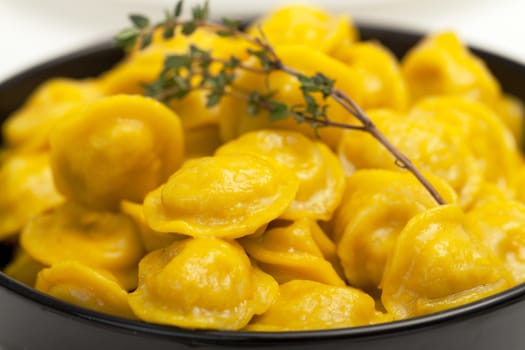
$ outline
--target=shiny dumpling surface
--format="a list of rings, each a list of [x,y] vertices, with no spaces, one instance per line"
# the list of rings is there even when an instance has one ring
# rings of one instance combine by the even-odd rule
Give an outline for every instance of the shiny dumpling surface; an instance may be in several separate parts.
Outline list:
[[[201,49],[213,51],[213,57],[219,59],[228,59],[233,55],[240,58],[246,56],[247,43],[241,39],[230,37],[219,37],[211,30],[204,28],[199,28],[191,35],[187,36],[182,34],[179,27],[173,37],[167,41],[163,36],[163,28],[157,28],[153,33],[151,46],[141,50],[137,44],[130,52],[128,56],[114,67],[103,74],[99,80],[101,89],[105,95],[126,94],[134,94],[141,95],[145,93],[144,85],[154,82],[162,70],[165,57],[169,55],[180,55],[188,52],[191,45],[197,46]],[[194,115],[191,119],[200,121],[207,120],[216,112],[208,110],[204,115]],[[179,111],[177,106],[186,105],[194,99],[181,99],[182,104],[174,103],[174,110]],[[182,112],[183,124],[186,114]],[[194,95],[201,95],[199,92]],[[205,111],[204,107],[200,111]]]
[[[382,292],[381,300],[385,308],[396,319],[403,319],[440,311],[475,301],[509,288],[514,284],[512,276],[503,264],[474,234],[469,231],[463,211],[456,205],[446,205],[428,210],[411,219],[398,237],[394,248],[388,259],[381,284]]]
[[[7,275],[31,287],[34,287],[37,275],[46,266],[33,259],[23,248],[19,247],[15,252],[14,256],[10,262],[4,267],[2,271]]]
[[[408,104],[408,90],[407,85],[401,73],[400,65],[394,54],[389,49],[374,41],[367,41],[363,42],[351,43],[346,45],[341,44],[334,56],[362,76],[364,82],[363,87],[363,101],[360,107],[366,110],[374,108],[390,108],[396,110],[403,110],[407,108]]]
[[[460,204],[465,207],[471,204],[480,188],[483,177],[483,173],[461,132],[452,126],[445,123],[427,118],[411,118],[401,115],[390,110],[375,110],[368,113],[370,117],[390,142],[400,151],[407,156],[420,171],[428,172],[441,178],[448,182],[458,195]],[[344,137],[339,147],[339,156],[349,175],[357,169],[379,168],[402,171],[396,164],[394,158],[380,143],[369,134],[358,131],[349,131]]]
[[[351,285],[368,290],[372,290],[379,287],[387,259],[394,245],[398,235],[412,217],[430,208],[438,207],[438,203],[416,179],[412,174],[379,169],[357,170],[347,181],[347,188],[342,202],[334,218],[334,237],[337,247],[337,253],[343,267],[346,278]],[[457,196],[450,186],[444,181],[434,176],[426,174],[428,179],[447,203],[457,203]]]
[[[273,121],[269,119],[267,111],[263,110],[257,111],[256,115],[252,115],[248,110],[248,102],[226,96],[223,103],[230,108],[231,113],[221,116],[219,124],[223,140],[230,140],[250,131],[264,129],[284,129],[298,131],[311,138],[319,139],[335,150],[343,134],[343,130],[339,128],[319,128],[315,130],[307,123],[298,123],[296,119],[292,117]],[[361,74],[349,67],[344,63],[321,52],[312,50],[305,46],[298,45],[276,47],[277,54],[286,65],[293,67],[302,74],[310,76],[320,73],[328,77],[338,77],[333,86],[348,94],[358,104],[362,103],[365,83]],[[299,105],[304,105],[304,97],[298,79],[282,71],[274,71],[265,76],[249,70],[244,70],[237,73],[236,83],[243,89],[250,91],[256,91],[262,95],[275,93],[273,98],[290,106]],[[334,122],[345,123],[357,122],[344,108],[332,99],[324,99],[319,92],[312,95],[319,105],[327,105],[326,114],[328,119]],[[252,56],[243,63],[248,67],[260,70],[260,61]]]
[[[146,194],[164,182],[182,163],[184,152],[184,145],[182,129],[178,116],[159,102],[143,96],[115,95],[70,111],[68,118],[56,128],[51,138],[51,162],[57,188],[68,198],[95,209],[117,210],[121,200],[141,202]]]
[[[501,91],[499,84],[481,59],[472,54],[467,47],[462,44],[457,35],[451,32],[444,32],[428,36],[409,51],[402,62],[402,70],[409,87],[411,96],[416,101],[423,97],[441,95],[457,95],[466,96],[491,105],[499,99]]]
[[[273,278],[252,265],[244,250],[237,243],[214,238],[189,238],[148,254],[139,264],[139,287],[129,296],[129,304],[140,319],[150,322],[189,328],[237,330],[245,326],[254,315],[265,312],[278,295],[278,284]]]
[[[251,234],[261,227],[280,216],[292,202],[297,192],[298,186],[298,179],[290,170],[271,159],[250,154],[237,154],[235,155],[221,155],[199,158],[188,161],[162,185],[147,196],[144,203],[144,212],[147,223],[155,230],[162,232],[171,232],[185,234],[190,236],[236,238]]]
[[[132,219],[136,226],[140,235],[141,240],[146,251],[149,252],[165,247],[176,241],[188,237],[179,234],[162,232],[155,231],[148,226],[145,219],[142,205],[140,204],[127,201],[123,201],[121,204],[121,212],[125,214]]]
[[[248,133],[223,145],[217,150],[216,154],[250,153],[264,155],[276,160],[279,164],[290,169],[297,177],[299,181],[299,187],[295,199],[280,217],[284,219],[293,220],[306,217],[321,220],[329,220],[341,199],[345,182],[343,170],[337,158],[328,147],[320,142],[313,141],[298,132],[281,130],[262,130]]]
[[[317,8],[304,5],[290,5],[276,10],[268,15],[260,21],[256,22],[248,28],[248,33],[257,37],[261,37],[261,30],[272,45],[279,46],[297,44],[303,45],[311,50],[317,50],[329,53],[336,49],[342,43],[347,43],[354,42],[357,37],[357,32],[351,23],[350,18],[346,15],[334,16]]]
[[[278,298],[262,316],[256,317],[252,323],[248,326],[246,330],[263,331],[298,331],[350,327],[368,325],[375,322],[380,315],[375,309],[375,304],[373,298],[360,290],[346,286],[332,286],[308,280],[294,280],[280,285]]]
[[[126,289],[133,288],[136,283],[136,272],[137,264],[144,254],[144,250],[137,228],[131,219],[123,214],[108,212],[100,212],[87,209],[75,203],[67,202],[53,210],[42,213],[31,220],[24,228],[21,234],[20,243],[27,253],[35,260],[47,266],[66,261],[78,261],[92,267],[107,270],[115,275]]]
[[[18,233],[31,218],[43,211],[57,206],[64,201],[63,196],[58,193],[54,184],[48,153],[43,152],[41,153],[32,153],[8,154],[5,159],[0,165],[0,187],[2,190],[0,197],[0,239],[12,236]]]
[[[37,277],[35,288],[40,291],[56,298],[78,306],[84,307],[96,311],[126,318],[130,318],[134,319],[135,317],[128,304],[128,294],[119,284],[113,276],[105,271],[98,270],[74,261],[65,261],[53,265],[40,271]]]
[[[29,150],[45,150],[49,148],[49,137],[53,128],[63,120],[66,113],[72,108],[80,104],[92,102],[102,97],[102,92],[95,81],[88,80],[84,81],[62,78],[56,78],[45,82],[38,87],[31,95],[22,107],[8,117],[2,126],[3,136],[7,145],[16,149]]]
[[[525,205],[517,201],[505,200],[492,200],[479,205],[467,213],[467,220],[470,229],[497,257],[501,259],[512,273],[517,283],[525,282]]]
[[[335,246],[320,228],[315,221],[308,219],[302,219],[294,222],[283,222],[276,226],[268,228],[264,234],[245,237],[240,242],[247,252],[258,264],[263,270],[271,275],[280,283],[295,279],[311,280],[337,286],[344,286],[345,283],[338,274],[336,268]]]
[[[493,111],[480,102],[463,97],[442,96],[423,99],[411,108],[409,118],[428,120],[433,120],[453,128],[461,133],[461,139],[465,141],[483,174],[484,179],[499,185],[503,188],[511,186],[520,163],[520,154],[515,141],[511,133]]]

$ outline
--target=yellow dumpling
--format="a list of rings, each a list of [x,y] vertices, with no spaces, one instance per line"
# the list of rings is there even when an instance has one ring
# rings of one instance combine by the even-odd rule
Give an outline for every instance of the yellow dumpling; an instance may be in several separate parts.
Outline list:
[[[303,5],[291,5],[277,10],[267,16],[260,21],[254,23],[248,30],[248,34],[257,37],[261,37],[261,29],[271,45],[275,46],[288,45],[304,45],[311,49],[323,52],[328,53],[334,50],[343,43],[354,42],[358,36],[356,28],[352,25],[350,17],[347,15],[332,16],[328,13],[317,8]]]
[[[206,125],[191,129],[187,129],[184,131],[185,151],[185,159],[190,159],[209,156],[212,156],[222,143],[220,132],[218,125]]]
[[[166,53],[157,48],[153,48],[137,55],[128,57],[113,68],[105,73],[100,78],[100,85],[105,95],[126,94],[141,94],[145,93],[143,84],[151,83],[156,80],[162,69]]]
[[[118,95],[103,99],[70,112],[67,119],[54,132],[51,139],[51,162],[57,188],[68,198],[95,209],[117,210],[121,200],[141,202],[147,193],[160,185],[179,167],[183,159],[184,145],[182,130],[178,116],[156,100],[140,96]]]
[[[32,258],[29,254],[19,247],[16,251],[13,258],[8,265],[4,268],[3,272],[7,275],[31,287],[35,285],[37,275],[45,266]]]
[[[56,78],[48,81],[39,86],[20,109],[11,114],[3,124],[2,128],[4,141],[10,147],[21,149],[30,150],[47,149],[49,146],[49,136],[54,127],[64,119],[64,114],[76,105],[94,101],[102,96],[99,86],[94,81],[78,81],[70,79],[60,78]]]
[[[375,309],[375,304],[373,298],[360,290],[346,286],[332,286],[308,280],[294,280],[281,285],[279,289],[279,297],[263,315],[257,317],[245,330],[256,331],[296,331],[329,329],[362,326],[375,323],[380,315]]]
[[[106,94],[110,95],[122,93],[129,94],[144,94],[144,84],[151,83],[157,79],[162,69],[167,56],[187,54],[192,44],[201,49],[211,51],[214,59],[227,60],[232,56],[242,59],[248,56],[247,50],[250,45],[247,41],[233,37],[222,37],[207,29],[199,28],[193,34],[188,36],[184,35],[178,30],[175,36],[170,39],[161,38],[163,29],[159,28],[155,33],[153,43],[147,48],[143,50],[135,48],[125,60],[100,78],[101,84]],[[219,115],[231,113],[231,109],[222,103],[210,108],[206,107],[206,99],[207,91],[194,90],[180,99],[174,99],[169,102],[169,107],[179,115],[183,128],[187,130],[218,124]],[[212,72],[218,71],[223,64],[215,62],[210,67]]]
[[[505,190],[500,187],[494,183],[484,181],[481,185],[473,203],[469,206],[468,210],[472,210],[472,209],[490,202],[497,201],[505,201],[514,199],[515,194],[514,191]]]
[[[394,245],[398,235],[412,217],[430,208],[438,206],[438,204],[425,188],[408,172],[402,173],[386,170],[375,169],[357,171],[348,178],[344,199],[336,214],[334,221],[334,233],[337,246],[337,252],[344,270],[345,276],[351,285],[371,291],[379,287],[387,259]],[[447,183],[437,177],[426,174],[427,178],[441,195],[447,203],[457,203],[457,196]]]
[[[525,164],[522,164],[519,168],[516,173],[516,177],[514,187],[515,199],[521,202],[521,203],[525,203]]]
[[[143,211],[143,205],[127,201],[123,201],[121,204],[121,211],[132,219],[137,227],[144,247],[147,252],[163,248],[178,240],[183,239],[188,237],[179,234],[162,232],[157,232],[149,227],[146,222]]]
[[[452,32],[445,32],[427,37],[408,52],[402,62],[402,70],[408,85],[411,96],[415,101],[427,96],[444,95],[462,95],[492,105],[499,99],[501,92],[499,84],[483,62],[469,51],[460,41],[458,37]]]
[[[32,258],[47,266],[66,261],[78,261],[92,267],[106,270],[114,274],[126,289],[132,288],[136,283],[136,271],[138,262],[145,253],[137,229],[131,219],[125,215],[108,212],[97,212],[86,209],[74,203],[68,202],[54,210],[43,213],[33,218],[25,227],[21,234],[20,242],[22,246]]]
[[[278,285],[272,277],[252,266],[248,257],[237,243],[211,238],[189,238],[148,254],[139,264],[139,286],[136,291],[130,294],[129,302],[136,315],[144,321],[190,328],[236,330],[245,326],[255,314],[260,314],[266,311],[278,295]]]
[[[38,274],[35,288],[44,293],[69,303],[96,311],[126,318],[136,318],[130,308],[127,301],[128,297],[127,293],[117,282],[113,276],[105,271],[101,271],[75,261],[65,261],[44,269]]]
[[[364,90],[362,104],[359,106],[364,109],[381,108],[389,108],[397,110],[405,110],[408,104],[408,92],[406,84],[402,75],[399,62],[396,58],[388,49],[377,42],[360,42],[346,45],[342,45],[339,53],[335,57],[362,75]]]
[[[460,131],[443,123],[429,119],[404,117],[387,110],[378,110],[369,112],[369,116],[392,144],[409,158],[419,170],[431,173],[447,181],[458,195],[460,204],[465,207],[473,201],[483,179],[483,174]],[[342,141],[339,150],[339,156],[349,175],[356,169],[380,168],[401,171],[402,169],[397,166],[392,155],[375,139],[367,133],[356,131],[348,131]]]
[[[403,319],[440,311],[478,300],[506,289],[513,285],[513,278],[505,267],[475,235],[468,230],[464,212],[456,205],[447,205],[427,210],[411,219],[398,237],[383,274],[381,299],[386,310],[393,315],[395,319]]]
[[[25,224],[35,215],[47,209],[53,208],[63,202],[63,197],[56,191],[47,153],[37,153],[35,154],[12,154],[8,155],[0,167],[0,187],[2,190],[0,197],[0,240],[13,235],[20,231]]]
[[[228,238],[236,238],[255,233],[257,229],[280,216],[292,202],[297,192],[298,186],[297,177],[287,168],[270,159],[248,154],[239,154],[199,158],[187,161],[181,168],[169,178],[168,182],[150,193],[144,201],[144,214],[150,227],[159,232],[174,232],[196,237],[208,236]]]
[[[220,121],[221,134],[224,140],[231,140],[248,131],[263,129],[287,129],[299,131],[309,137],[317,139],[317,136],[331,148],[335,150],[344,132],[339,128],[331,127],[317,129],[318,135],[309,123],[298,123],[292,116],[275,122],[270,120],[265,110],[261,110],[254,116],[248,113],[248,105],[246,101],[233,97],[226,97],[223,103],[234,112],[222,115]],[[283,63],[308,76],[321,73],[330,78],[335,77],[336,79],[334,86],[344,92],[360,105],[363,100],[364,88],[362,75],[351,69],[345,64],[321,52],[313,50],[305,46],[285,46],[276,48],[277,54]],[[246,70],[237,72],[236,85],[247,91],[257,91],[261,94],[275,93],[274,99],[284,102],[289,106],[304,105],[305,102],[298,79],[280,71],[274,71],[267,75],[263,75]],[[357,123],[348,112],[331,98],[323,100],[317,92],[314,97],[319,105],[328,104],[326,112],[328,118],[335,122],[345,123],[352,122]],[[248,67],[259,68],[260,64],[256,58],[252,57],[242,64]]]
[[[523,132],[525,125],[525,109],[522,101],[515,97],[510,95],[503,95],[499,103],[495,109],[497,115],[500,119],[507,127],[512,133],[518,145],[523,145]]]
[[[263,270],[273,276],[280,284],[294,279],[311,280],[335,286],[344,286],[345,282],[341,279],[332,263],[336,263],[335,246],[319,227],[316,222],[310,219],[302,219],[294,222],[283,222],[274,226],[270,225],[265,233],[256,237],[249,236],[244,238],[240,241],[250,257],[254,259]]]
[[[275,160],[280,164],[294,172],[299,181],[299,188],[295,199],[279,218],[294,220],[305,217],[320,220],[329,220],[340,201],[344,190],[345,180],[343,170],[337,158],[327,146],[320,142],[315,142],[294,131],[274,130],[263,130],[244,134],[240,137],[221,146],[217,151],[217,155],[244,153],[250,153],[267,156]]]
[[[191,45],[195,45],[201,49],[206,50],[211,50],[213,53],[213,57],[221,59],[229,59],[233,55],[239,58],[244,58],[247,54],[246,49],[249,47],[247,43],[241,39],[230,37],[221,37],[209,30],[202,28],[197,29],[191,36],[183,35],[179,29],[173,38],[167,40],[162,38],[162,27],[155,34],[153,43],[147,48],[143,50],[134,49],[123,61],[101,76],[100,81],[100,85],[103,91],[107,95],[120,94],[144,94],[144,89],[143,85],[155,81],[161,72],[166,56],[186,54]]]
[[[513,275],[517,283],[525,282],[525,205],[516,201],[498,201],[494,200],[480,205],[467,213],[467,221],[471,232],[475,234],[494,254],[504,262]]]
[[[221,116],[236,112],[235,109],[230,105],[222,102],[212,107],[207,107],[207,97],[208,91],[196,90],[191,92],[182,99],[174,99],[169,102],[170,108],[176,112],[180,116],[183,127],[186,130],[194,130],[205,127],[214,126],[218,127]]]
[[[427,120],[431,119],[449,126],[460,132],[461,140],[466,142],[483,173],[485,179],[499,185],[504,189],[511,186],[520,160],[520,155],[513,136],[493,112],[481,103],[461,97],[437,97],[425,99],[413,107],[409,115],[411,118]]]

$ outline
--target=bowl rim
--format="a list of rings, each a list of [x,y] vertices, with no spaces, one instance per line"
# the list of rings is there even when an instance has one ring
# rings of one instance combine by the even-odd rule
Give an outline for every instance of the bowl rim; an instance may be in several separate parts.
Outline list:
[[[174,326],[155,324],[137,320],[128,319],[91,310],[68,303],[45,294],[23,284],[0,271],[0,286],[15,294],[43,307],[48,311],[57,313],[101,326],[109,326],[113,328],[142,335],[184,340],[194,342],[219,344],[232,342],[239,343],[255,341],[259,343],[274,342],[285,342],[297,340],[305,341],[320,341],[351,338],[355,339],[374,338],[438,327],[444,323],[457,322],[492,312],[519,302],[525,298],[525,283],[478,301],[431,314],[398,321],[393,321],[372,325],[322,330],[267,332],[251,331],[203,330],[187,329]]]
[[[128,319],[102,313],[67,303],[38,291],[15,280],[0,270],[0,287],[37,305],[42,306],[48,311],[57,313],[99,326],[109,326],[115,329],[140,335],[182,340],[207,344],[240,344],[252,342],[265,343],[303,341],[322,341],[338,339],[354,339],[377,338],[437,327],[449,322],[457,322],[492,312],[519,302],[525,298],[525,283],[475,302],[431,314],[408,319],[372,325],[344,328],[321,330],[270,332],[210,330],[195,330]],[[107,51],[112,53],[112,57],[122,56],[122,52],[111,41],[107,40],[38,64],[15,74],[0,83],[0,93],[10,86],[26,79],[34,74],[48,70],[77,59]],[[373,33],[385,33],[403,36],[411,40],[421,39],[425,34],[400,28],[391,28],[378,25],[358,23],[359,32],[366,31]],[[512,59],[482,49],[470,47],[475,54],[504,65],[510,68],[525,71],[525,66]]]

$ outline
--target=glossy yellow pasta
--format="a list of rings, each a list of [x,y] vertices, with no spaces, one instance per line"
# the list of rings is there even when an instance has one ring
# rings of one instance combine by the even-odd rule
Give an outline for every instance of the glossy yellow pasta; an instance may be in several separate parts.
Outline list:
[[[2,193],[0,196],[0,239],[12,236],[18,233],[31,218],[44,210],[52,208],[58,205],[63,201],[63,197],[58,193],[53,182],[53,177],[49,161],[49,154],[45,153],[25,154],[12,154],[8,155],[0,167],[0,188],[2,188]]]
[[[525,125],[524,118],[525,120],[525,109],[522,101],[515,97],[508,95],[504,95],[499,104],[496,108],[497,115],[500,119],[507,127],[509,131],[513,134],[517,144],[519,145],[523,145],[523,132]]]
[[[11,261],[4,269],[5,274],[29,286],[34,287],[36,281],[37,275],[45,266],[35,260],[21,248],[18,248],[13,259]]]
[[[347,286],[341,287],[326,285],[318,282],[303,280],[294,280],[281,285],[279,289],[279,297],[262,316],[258,317],[248,326],[247,330],[262,331],[297,331],[350,327],[373,324],[381,316],[375,309],[374,300],[367,294],[357,289]]]
[[[468,228],[492,251],[494,255],[501,259],[512,273],[516,283],[521,283],[525,282],[525,257],[523,253],[525,249],[525,204],[514,201],[493,200],[482,204],[467,213]]]
[[[180,116],[182,124],[185,130],[193,130],[204,127],[211,126],[218,126],[221,116],[234,112],[227,104],[221,103],[212,107],[206,107],[207,103],[206,99],[207,91],[195,91],[191,92],[181,100],[174,100],[170,102],[170,108],[172,109]]]
[[[401,173],[388,170],[358,170],[348,178],[344,199],[335,216],[334,223],[334,236],[337,246],[337,253],[343,267],[347,281],[353,286],[367,290],[374,290],[379,288],[387,258],[391,251],[399,233],[410,219],[419,213],[437,206],[436,202],[414,177],[411,173]],[[436,177],[426,175],[447,203],[453,203],[457,202],[457,196],[447,183]]]
[[[136,315],[145,321],[191,328],[236,330],[244,327],[254,315],[265,312],[278,295],[278,286],[274,279],[253,266],[244,251],[237,243],[211,238],[189,238],[148,254],[139,264],[139,288],[129,296],[129,302]]]
[[[382,292],[381,300],[387,311],[397,319],[418,316],[447,309],[475,301],[511,287],[514,283],[512,275],[500,261],[467,227],[465,215],[457,205],[448,205],[430,209],[412,218],[399,235],[392,252],[388,259],[381,284]]]
[[[114,68],[102,75],[100,79],[100,86],[105,95],[124,94],[142,94],[144,91],[144,84],[153,82],[161,71],[164,60],[167,55],[182,54],[187,52],[191,45],[197,45],[204,50],[213,50],[214,57],[221,59],[228,59],[233,55],[238,57],[242,57],[246,55],[246,50],[249,46],[242,40],[231,38],[222,38],[205,29],[200,28],[194,32],[191,36],[185,36],[178,30],[175,36],[169,40],[162,39],[161,28],[155,33],[153,45],[144,50],[135,49],[120,63]]]
[[[144,247],[147,252],[163,248],[178,240],[186,238],[188,237],[174,233],[158,232],[150,228],[147,224],[144,215],[142,205],[124,200],[121,204],[121,211],[132,219],[138,229],[139,234]]]
[[[220,131],[218,125],[206,125],[190,129],[186,129],[184,133],[185,148],[185,159],[190,159],[209,156],[212,156],[222,143],[220,135]]]
[[[381,108],[390,108],[396,110],[403,110],[407,108],[408,104],[408,94],[407,85],[402,75],[399,63],[393,54],[385,47],[376,42],[360,42],[346,45],[342,44],[340,49],[335,57],[347,65],[353,70],[358,72],[362,77],[364,84],[363,100],[361,106],[364,109]]]
[[[365,89],[362,77],[358,72],[351,69],[345,64],[321,52],[313,51],[306,46],[296,45],[277,47],[276,50],[283,63],[293,67],[302,74],[313,75],[319,72],[330,77],[338,77],[335,83],[335,87],[347,93],[358,104],[362,103]],[[232,98],[226,98],[224,104],[233,112],[221,116],[220,124],[223,140],[231,140],[246,132],[261,129],[289,129],[299,131],[309,137],[317,138],[316,134],[306,122],[301,124],[292,118],[275,121],[271,121],[263,109],[255,116],[249,114],[247,102]],[[300,105],[305,103],[298,79],[280,71],[272,72],[266,76],[246,70],[237,73],[236,83],[244,89],[258,91],[262,94],[276,92],[274,98],[284,102],[289,105]],[[328,105],[326,113],[329,119],[335,122],[350,122],[354,119],[338,104],[331,99],[323,100],[320,94],[314,94],[319,103]],[[333,149],[336,149],[343,133],[340,128],[321,128],[317,130],[320,139]],[[260,68],[260,62],[253,57],[244,62],[247,67]]]
[[[14,113],[9,116],[2,126],[3,136],[5,142],[7,146],[28,151],[40,150],[49,148],[49,136],[55,126],[62,120],[67,111],[80,104],[94,101],[102,96],[102,92],[97,83],[93,81],[79,81],[71,79],[59,78],[55,78],[44,83],[36,89],[22,107]]]
[[[138,262],[145,253],[136,227],[130,218],[122,214],[106,212],[99,212],[88,210],[74,203],[66,203],[54,210],[43,213],[37,216],[25,226],[20,238],[21,245],[33,259],[47,266],[66,261],[77,261],[92,267],[106,270],[114,274],[126,289],[132,289],[136,283],[136,271]]]
[[[426,38],[407,53],[402,63],[402,69],[413,100],[416,101],[427,96],[448,95],[460,96],[481,102],[494,110],[497,116],[512,132],[519,143],[522,139],[523,111],[522,104],[514,98],[502,93],[500,85],[481,59],[477,57],[466,48],[455,34],[450,32],[444,32]]]
[[[221,146],[217,151],[217,155],[247,153],[264,155],[276,160],[280,164],[294,172],[299,181],[299,187],[295,199],[280,216],[280,218],[294,220],[304,217],[321,220],[329,220],[340,201],[344,188],[345,181],[342,167],[336,157],[328,147],[320,142],[313,142],[301,134],[291,131],[263,130],[244,134],[240,137]]]
[[[66,302],[94,311],[146,322],[195,330],[260,331],[305,331],[364,326],[421,316],[470,303],[525,282],[525,159],[518,149],[523,139],[523,102],[504,92],[488,68],[452,33],[440,33],[426,37],[400,61],[378,41],[361,41],[347,14],[332,15],[310,6],[290,5],[248,25],[246,34],[228,33],[234,23],[197,21],[195,30],[173,18],[174,32],[160,26],[144,28],[122,61],[98,77],[85,80],[58,78],[44,82],[2,126],[4,144],[0,149],[0,246],[9,248],[9,261],[0,256],[2,274]],[[408,157],[408,163],[395,162],[395,150]],[[128,34],[140,27],[138,17]],[[216,31],[223,24],[229,31]],[[362,110],[371,119],[357,115]],[[425,187],[430,184],[439,195]]]
[[[474,55],[462,44],[457,36],[451,32],[443,32],[426,38],[409,51],[402,62],[402,70],[409,87],[410,93],[415,101],[427,96],[444,95],[457,95],[469,97],[486,103],[490,105],[494,104],[500,99],[501,89],[497,81],[482,61]]]
[[[465,141],[474,156],[486,180],[497,184],[503,189],[512,187],[513,179],[520,163],[520,156],[514,138],[510,132],[491,110],[479,102],[470,100],[463,97],[437,97],[423,100],[412,108],[409,117],[417,119],[432,120],[445,124],[460,132],[461,141]]]
[[[255,233],[257,229],[280,216],[292,202],[296,195],[298,187],[298,180],[290,170],[271,159],[248,154],[241,154],[199,158],[186,162],[181,169],[171,176],[167,182],[149,194],[144,201],[145,218],[152,229],[162,232],[174,232],[196,237],[213,237],[236,238]]]
[[[486,203],[496,201],[505,201],[515,199],[515,191],[505,190],[493,183],[489,182],[483,182],[480,187],[475,199],[469,209],[470,210]]]
[[[163,183],[182,163],[184,151],[184,144],[181,126],[177,115],[155,100],[139,96],[117,95],[100,100],[70,112],[67,119],[55,130],[51,140],[51,161],[56,184],[61,193],[70,199],[96,209],[118,209],[121,200],[141,202],[147,193]]]
[[[250,257],[254,259],[263,270],[271,275],[280,283],[284,283],[296,279],[317,281],[323,283],[336,286],[344,286],[345,282],[341,279],[332,263],[337,263],[335,258],[335,246],[312,219],[303,219],[289,223],[283,222],[274,227],[270,226],[264,234],[253,237],[249,236],[242,239],[241,243]]]
[[[113,276],[105,271],[95,269],[74,261],[65,261],[44,269],[38,274],[35,288],[38,290],[54,297],[78,306],[105,313],[126,318],[136,318],[128,304],[128,293],[121,287]]]
[[[275,46],[290,45],[303,45],[307,47],[311,50],[318,50],[322,52],[329,53],[337,49],[337,47],[343,43],[347,43],[354,42],[357,38],[357,31],[353,26],[348,15],[333,16],[317,8],[303,5],[291,5],[277,10],[261,20],[256,22],[248,29],[248,33],[256,37],[260,37],[262,31],[270,43]]]
[[[460,130],[435,120],[420,118],[408,118],[387,110],[377,110],[369,113],[370,117],[374,120],[378,127],[393,144],[397,148],[407,156],[420,170],[429,172],[447,181],[458,194],[461,205],[465,207],[471,204],[479,190],[483,177],[483,173],[469,147]],[[349,174],[356,169],[365,169],[378,168],[396,170],[401,170],[394,161],[393,157],[369,134],[357,131],[349,131],[340,144],[339,155]]]

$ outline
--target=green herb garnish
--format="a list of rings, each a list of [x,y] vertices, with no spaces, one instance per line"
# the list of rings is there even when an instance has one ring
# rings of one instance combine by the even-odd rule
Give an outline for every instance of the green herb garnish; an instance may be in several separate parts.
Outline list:
[[[121,31],[115,38],[121,47],[128,49],[138,44],[141,49],[148,47],[152,41],[154,31],[161,27],[163,31],[163,38],[168,39],[174,37],[179,27],[181,35],[190,35],[200,28],[206,28],[221,36],[230,36],[240,38],[252,44],[253,48],[246,50],[249,55],[256,58],[260,64],[260,69],[244,66],[236,56],[226,60],[213,57],[213,53],[192,45],[186,54],[167,56],[164,62],[164,68],[154,82],[145,85],[145,94],[166,103],[173,99],[182,99],[191,91],[202,90],[207,91],[207,107],[214,107],[227,95],[247,101],[248,114],[256,115],[261,111],[267,111],[270,120],[275,121],[291,117],[300,123],[307,123],[317,132],[318,128],[331,127],[356,130],[367,132],[383,145],[394,158],[396,165],[410,171],[432,196],[438,204],[446,204],[438,192],[405,155],[401,152],[384,136],[367,115],[349,96],[334,86],[335,80],[320,73],[308,76],[284,64],[259,27],[260,37],[253,37],[239,29],[240,22],[228,19],[217,22],[209,20],[209,5],[207,1],[192,8],[190,19],[182,20],[183,0],[179,0],[172,11],[166,11],[165,20],[153,25],[147,17],[140,15],[129,16],[133,26]],[[256,90],[248,91],[235,85],[236,71],[245,69],[266,76],[273,71],[282,71],[298,79],[305,103],[290,106],[274,98],[276,92],[262,93]],[[334,100],[358,120],[358,125],[334,122],[329,119],[326,114],[328,106],[325,101],[330,98]],[[222,63],[219,72],[213,72],[210,68],[213,62]],[[314,98],[314,94],[321,94],[321,104]]]

